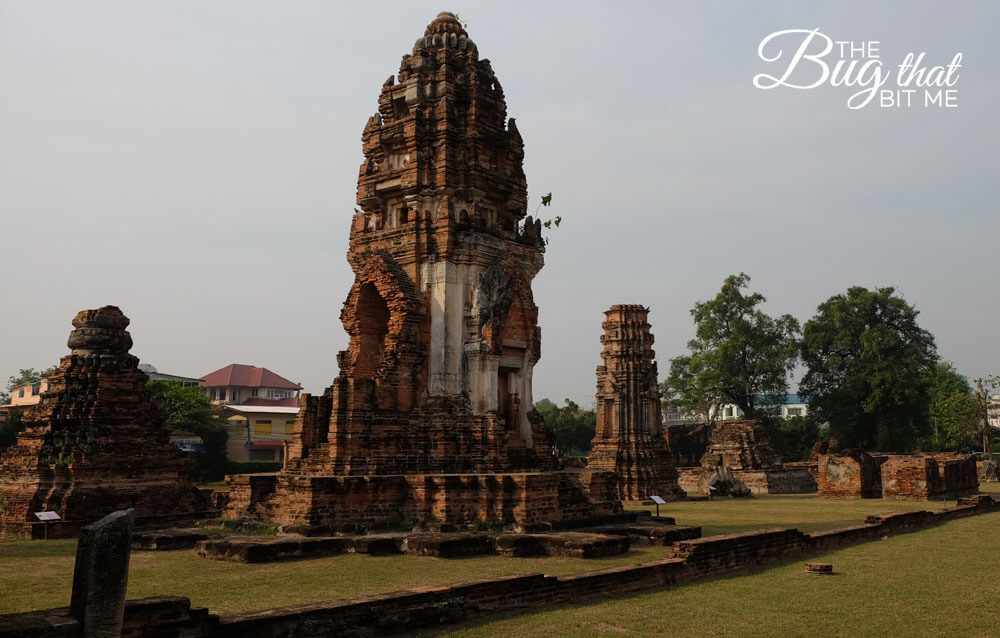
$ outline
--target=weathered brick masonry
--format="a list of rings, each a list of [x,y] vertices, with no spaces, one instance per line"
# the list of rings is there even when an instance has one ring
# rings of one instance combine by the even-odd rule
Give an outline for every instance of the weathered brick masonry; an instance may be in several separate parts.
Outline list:
[[[559,473],[551,439],[532,403],[532,370],[540,355],[541,334],[530,284],[543,265],[541,222],[528,215],[523,142],[512,117],[508,120],[503,90],[490,65],[452,14],[441,13],[381,88],[377,112],[369,119],[362,135],[363,160],[358,181],[357,206],[351,225],[348,261],[356,276],[340,317],[350,337],[348,349],[338,354],[339,374],[322,396],[303,395],[284,470],[266,482],[234,477],[227,516],[258,518],[292,526],[359,524],[374,526],[436,520],[451,523],[488,519],[520,523],[583,518],[620,511],[613,475],[589,470]]]
[[[755,494],[811,493],[817,490],[816,481],[808,469],[794,464],[783,465],[761,424],[756,421],[723,421],[715,426],[709,439],[707,448],[701,459],[701,466],[697,468],[678,468],[680,484],[688,492],[708,493],[708,482],[716,469],[722,467],[728,468],[736,479],[745,485]]]
[[[669,501],[684,498],[661,425],[661,412],[655,355],[652,346],[654,340],[647,318],[649,310],[642,305],[613,305],[606,313],[601,339],[603,364],[597,368],[597,409],[596,430],[587,464],[590,468],[615,472],[618,477],[618,493],[623,501],[637,501],[656,494]]]
[[[862,450],[850,449],[837,454],[823,454],[817,459],[819,491],[820,495],[827,498],[880,498],[882,494],[882,484],[881,463],[885,461],[885,456],[874,456]]]
[[[359,636],[411,633],[420,628],[454,623],[481,614],[519,612],[613,597],[724,576],[736,570],[758,567],[813,553],[859,543],[968,516],[1000,511],[1000,504],[991,497],[983,495],[961,499],[957,506],[935,511],[904,512],[870,517],[864,524],[806,535],[794,529],[771,529],[674,542],[673,558],[559,577],[531,574],[500,577],[446,586],[431,586],[384,594],[247,613],[220,619],[203,609],[191,608],[187,598],[161,597],[127,602],[123,636],[155,635],[161,638],[221,637],[236,638]],[[62,608],[0,617],[0,636],[81,636],[80,625],[68,616],[68,609]]]
[[[820,455],[818,463],[821,496],[832,498],[878,498],[911,500],[950,499],[975,494],[980,486],[974,455],[949,453],[905,455],[878,454],[872,455],[860,450],[849,450],[838,454]]]
[[[888,456],[881,468],[883,498],[915,500],[940,499],[947,500],[978,493],[979,483],[975,457],[967,454],[938,453],[940,454],[906,456]]]
[[[204,516],[210,504],[187,477],[191,464],[171,442],[161,414],[145,391],[146,375],[138,369],[138,359],[128,353],[133,341],[125,329],[130,322],[117,307],[109,306],[81,312],[76,315],[68,342],[72,354],[62,358],[57,369],[48,377],[49,387],[38,404],[24,415],[25,428],[14,445],[0,457],[0,534],[40,537],[44,530],[32,513],[45,510],[56,511],[64,521],[50,526],[49,536],[75,536],[81,527],[117,510],[135,508],[136,526],[165,524]]]

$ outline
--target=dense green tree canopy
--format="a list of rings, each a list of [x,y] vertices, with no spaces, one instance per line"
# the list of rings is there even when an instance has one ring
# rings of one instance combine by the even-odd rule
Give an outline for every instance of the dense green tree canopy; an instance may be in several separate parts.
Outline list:
[[[873,450],[904,452],[913,450],[928,432],[929,389],[931,374],[937,361],[936,347],[932,334],[918,326],[916,319],[918,312],[889,287],[872,290],[853,286],[846,293],[832,297],[818,306],[816,315],[803,327],[802,357],[807,370],[798,390],[809,397],[810,413],[820,421],[829,421],[832,435],[842,447],[861,447]]]
[[[659,385],[663,403],[679,408],[682,415],[698,417],[704,423],[713,424],[719,413],[724,400],[718,388],[713,385],[713,379],[702,370],[694,368],[695,364],[704,365],[704,359],[697,359],[690,355],[681,355],[670,360],[669,376]]]
[[[565,398],[565,406],[560,408],[548,399],[543,399],[535,403],[535,409],[544,418],[546,429],[554,435],[556,451],[561,456],[580,456],[585,455],[589,452],[595,432],[596,422],[596,414],[594,410],[583,410],[571,400]]]
[[[968,450],[976,443],[979,430],[979,403],[967,378],[957,372],[950,362],[938,362],[933,368],[928,379],[930,430],[925,448],[931,450]]]
[[[198,387],[184,386],[176,382],[158,380],[147,382],[147,388],[150,392],[153,400],[164,413],[167,430],[175,431],[189,431],[202,438],[202,450],[195,454],[195,465],[192,472],[192,479],[201,482],[207,482],[221,480],[225,474],[227,458],[226,449],[228,438],[225,419],[221,413],[201,391]]]
[[[670,375],[664,385],[665,393],[677,404],[703,414],[708,406],[720,403],[732,403],[738,406],[748,418],[756,418],[764,405],[779,402],[787,390],[787,381],[797,359],[799,323],[788,314],[773,319],[757,307],[767,300],[760,293],[745,293],[751,278],[744,273],[727,277],[715,298],[695,305],[691,312],[696,328],[696,337],[688,343],[690,355],[672,360]]]
[[[22,408],[17,407],[13,407],[9,409],[6,420],[0,423],[0,453],[1,453],[16,442],[18,434],[23,430],[22,412]]]
[[[822,438],[818,424],[811,415],[783,418],[776,416],[769,416],[761,420],[775,450],[784,462],[807,461],[815,443]]]

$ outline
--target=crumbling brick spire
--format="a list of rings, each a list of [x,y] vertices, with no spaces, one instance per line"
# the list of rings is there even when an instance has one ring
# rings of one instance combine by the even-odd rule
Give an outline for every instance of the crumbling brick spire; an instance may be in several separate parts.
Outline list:
[[[38,532],[33,512],[54,509],[66,522],[57,529],[72,535],[80,527],[119,509],[135,508],[137,520],[177,521],[204,516],[208,507],[198,489],[186,478],[191,464],[171,442],[160,411],[153,404],[145,387],[147,376],[138,369],[138,358],[128,353],[133,341],[126,330],[130,320],[115,305],[80,312],[74,317],[68,343],[72,353],[62,358],[58,367],[47,377],[48,390],[42,394],[40,402],[23,417],[25,428],[14,445],[0,457],[0,533],[28,535]]]
[[[369,118],[362,135],[363,154],[348,256],[356,278],[340,317],[350,337],[349,348],[338,356],[340,371],[326,398],[308,407],[300,438],[290,446],[290,468],[323,464],[336,473],[404,473],[418,471],[490,471],[554,467],[550,438],[532,404],[532,370],[540,355],[540,331],[530,284],[543,265],[544,244],[539,223],[526,215],[526,182],[523,170],[524,144],[512,120],[508,120],[504,93],[488,60],[480,59],[476,46],[452,13],[439,13],[380,90],[377,112]]]
[[[662,430],[660,401],[653,338],[648,321],[648,309],[641,305],[621,304],[610,307],[602,326],[605,333],[601,336],[603,364],[597,368],[597,424],[588,466],[596,469],[613,470],[619,475],[619,493],[623,500],[640,500],[655,494],[669,500],[683,498],[684,494],[677,482],[677,473],[671,462]]]

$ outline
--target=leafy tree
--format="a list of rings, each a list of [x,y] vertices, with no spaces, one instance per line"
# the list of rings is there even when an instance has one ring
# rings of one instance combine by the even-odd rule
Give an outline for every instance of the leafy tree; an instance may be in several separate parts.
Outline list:
[[[691,312],[696,328],[696,337],[687,344],[691,354],[671,361],[671,373],[666,382],[667,394],[700,413],[705,413],[707,406],[728,403],[736,404],[748,418],[757,418],[765,411],[762,407],[780,402],[787,389],[787,379],[797,360],[799,323],[788,314],[773,319],[757,307],[767,300],[759,293],[744,294],[751,278],[744,273],[727,277],[715,298],[695,305]]]
[[[596,414],[594,410],[582,410],[575,402],[565,398],[565,406],[560,408],[546,398],[535,403],[535,408],[543,418],[545,422],[546,429],[553,434],[557,453],[561,456],[585,455],[590,449],[596,426]]]
[[[936,449],[950,449],[958,451],[969,450],[978,443],[978,439],[981,432],[979,417],[979,401],[974,394],[957,392],[939,398],[931,403],[931,411],[941,413],[941,418],[932,417],[932,422],[935,432],[935,442],[939,444]]]
[[[693,368],[694,357],[687,355],[681,355],[670,360],[670,369],[668,377],[660,384],[660,388],[663,404],[678,407],[683,415],[698,415],[705,424],[713,425],[719,414],[724,401],[718,389],[712,385],[710,377]]]
[[[983,453],[992,459],[993,455],[994,431],[989,422],[990,412],[999,406],[991,400],[991,394],[1000,388],[1000,377],[990,375],[984,378],[975,378],[978,420],[979,425],[977,434],[981,436]]]
[[[6,420],[0,424],[0,453],[1,453],[16,442],[18,433],[22,431],[24,427],[22,420],[22,410],[18,407],[13,407],[9,409]]]
[[[810,413],[819,420],[830,422],[831,437],[837,439],[842,447],[860,447],[873,450],[900,452],[912,451],[928,432],[929,380],[937,360],[936,346],[932,335],[917,324],[917,311],[889,287],[872,290],[854,286],[844,294],[834,296],[818,306],[816,315],[804,325],[801,354],[807,370],[798,390],[809,397]]]
[[[772,416],[761,419],[774,448],[784,462],[791,462],[807,460],[815,443],[822,438],[817,421],[810,415],[784,418]]]
[[[928,409],[931,433],[924,447],[933,450],[951,449],[956,450],[969,449],[975,443],[979,429],[979,403],[967,378],[957,372],[950,362],[937,362],[928,377],[929,391],[929,405]]]
[[[164,413],[166,428],[171,431],[189,431],[202,438],[202,449],[194,454],[195,465],[192,470],[191,479],[200,482],[208,482],[220,480],[225,476],[227,460],[226,447],[228,439],[227,421],[219,409],[212,405],[210,399],[201,393],[198,387],[184,386],[176,382],[157,380],[147,381],[147,387],[154,401]]]

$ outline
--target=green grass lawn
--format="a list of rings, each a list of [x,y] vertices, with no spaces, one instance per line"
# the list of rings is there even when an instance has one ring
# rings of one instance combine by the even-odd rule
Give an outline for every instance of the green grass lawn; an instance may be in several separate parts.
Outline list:
[[[488,619],[462,628],[427,633],[455,637],[517,636],[521,638],[575,636],[1000,636],[1000,552],[996,552],[1000,513],[990,513],[819,555],[791,560],[782,565],[743,573],[735,577],[678,587],[593,604],[572,606],[517,616]],[[833,563],[836,574],[832,576],[806,575],[803,569],[804,559]]]
[[[704,536],[731,533],[746,530],[779,527],[792,527],[808,532],[848,526],[863,521],[868,515],[895,511],[928,509],[932,510],[955,504],[955,501],[887,501],[878,499],[825,500],[814,494],[796,495],[763,495],[745,499],[722,498],[710,501],[677,502],[659,506],[660,515],[674,517],[678,525],[700,525]],[[655,513],[655,506],[629,508],[646,509]]]
[[[462,582],[480,578],[521,573],[566,574],[620,565],[640,563],[665,557],[670,548],[637,546],[627,554],[606,559],[472,557],[463,559],[440,559],[431,557],[344,555],[309,560],[258,565],[246,565],[201,559],[191,550],[164,552],[137,552],[132,555],[128,598],[162,595],[186,595],[196,605],[209,607],[214,613],[227,614],[400,590],[418,586]],[[675,516],[679,524],[702,525],[704,535],[783,525],[809,531],[857,523],[870,514],[908,509],[935,509],[951,503],[867,500],[849,501],[826,501],[814,495],[761,496],[752,499],[678,503],[661,506],[661,514]],[[0,542],[0,614],[67,605],[69,600],[75,551],[75,540]]]
[[[227,614],[401,590],[422,585],[455,583],[493,576],[537,572],[564,574],[649,561],[665,557],[670,548],[638,546],[626,554],[605,559],[472,557],[460,559],[444,559],[404,555],[376,556],[349,554],[299,561],[249,565],[202,559],[191,550],[160,552],[133,552],[130,564],[128,598],[138,598],[157,595],[188,596],[195,605],[209,607],[213,613]],[[69,605],[76,544],[74,540],[51,541],[21,541],[0,543],[0,614]]]

